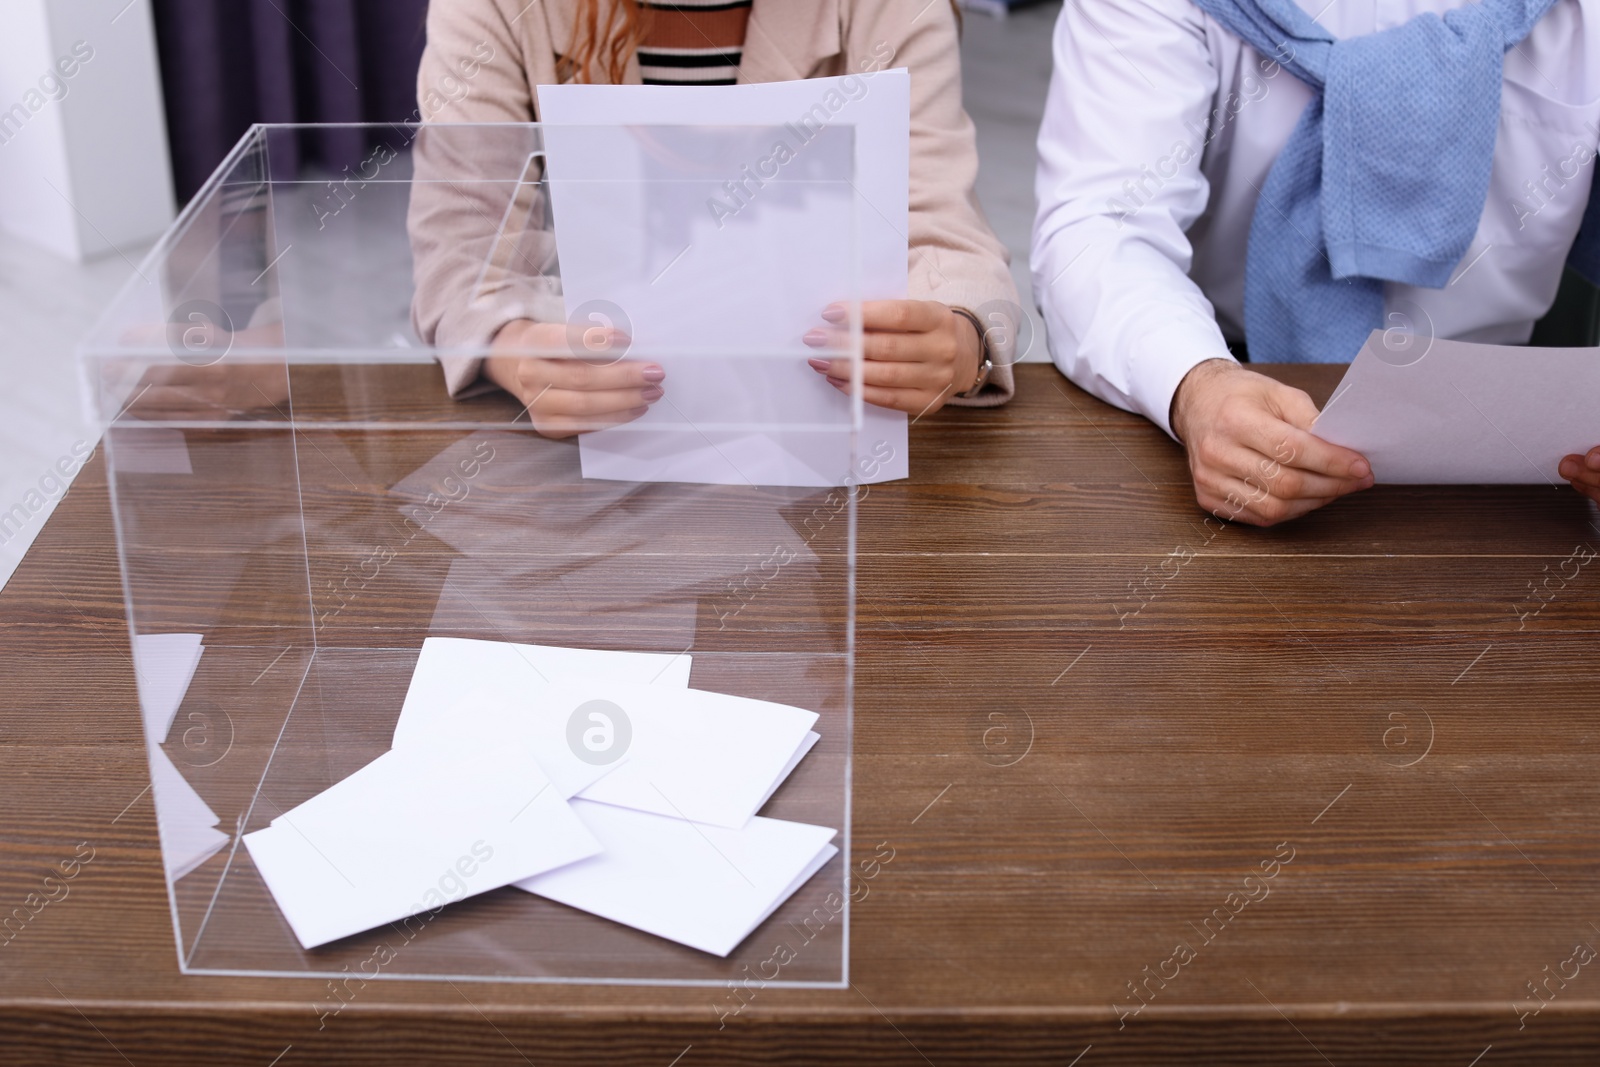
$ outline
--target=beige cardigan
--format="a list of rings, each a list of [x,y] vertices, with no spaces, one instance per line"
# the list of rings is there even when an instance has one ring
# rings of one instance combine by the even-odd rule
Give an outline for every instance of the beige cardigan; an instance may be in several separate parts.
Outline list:
[[[988,314],[1006,307],[1011,318],[1021,313],[1006,253],[984,218],[973,191],[978,165],[973,124],[962,106],[956,17],[947,0],[754,0],[738,77],[740,82],[791,80],[905,66],[911,73],[909,220],[909,295]],[[530,122],[536,118],[534,86],[555,83],[557,54],[572,40],[575,0],[432,0],[427,19],[427,42],[419,73],[418,94],[423,120],[436,123]],[[417,285],[412,317],[420,338],[446,349],[484,348],[506,322],[529,315],[511,300],[472,309],[465,298],[483,264],[456,241],[443,213],[429,222],[427,205],[412,204],[412,241]],[[1000,322],[988,332],[996,370],[979,397],[951,402],[990,407],[1013,395],[1012,366],[1017,322]],[[447,382],[453,395],[478,379],[481,359],[444,357]],[[641,83],[638,61],[629,60],[625,82]],[[551,307],[547,293],[533,307]]]

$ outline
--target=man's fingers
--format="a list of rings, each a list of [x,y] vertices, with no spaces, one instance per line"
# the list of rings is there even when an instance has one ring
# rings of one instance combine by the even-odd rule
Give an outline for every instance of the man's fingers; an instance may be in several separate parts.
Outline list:
[[[1583,456],[1574,454],[1563,457],[1558,467],[1559,474],[1568,481],[1576,491],[1595,502],[1600,504],[1600,447]]]
[[[1600,448],[1595,448],[1585,455],[1570,454],[1562,459],[1558,469],[1561,476],[1571,482],[1582,491],[1584,487],[1600,487]]]
[[[1296,518],[1340,496],[1372,485],[1370,465],[1361,454],[1318,438],[1309,431],[1318,410],[1307,394],[1225,361],[1215,360],[1199,364],[1185,378],[1172,404],[1174,427],[1186,443],[1198,501],[1210,512],[1262,526]]]
[[[1356,451],[1329,443],[1311,433],[1275,419],[1271,424],[1254,427],[1253,431],[1243,436],[1242,443],[1286,466],[1292,466],[1334,478],[1361,481],[1371,477],[1371,468],[1366,458]]]
[[[1308,394],[1300,389],[1274,382],[1268,394],[1268,402],[1280,418],[1300,430],[1309,431],[1320,411]]]
[[[1261,526],[1269,526],[1297,518],[1330,502],[1332,498],[1316,498],[1310,497],[1288,500],[1264,492],[1259,484],[1249,484],[1236,478],[1224,476],[1210,480],[1200,488],[1197,498],[1202,507],[1223,519]]]
[[[1237,445],[1222,444],[1206,450],[1216,454],[1213,466],[1221,474],[1264,488],[1273,495],[1286,499],[1318,499],[1329,500],[1369,487],[1366,479],[1333,477],[1276,459]]]
[[[1600,471],[1589,470],[1583,463],[1580,457],[1573,456],[1564,457],[1557,469],[1560,476],[1577,486],[1585,485],[1594,486],[1600,486]]]
[[[1320,411],[1305,391],[1277,384],[1268,395],[1268,404],[1292,432],[1278,433],[1276,426],[1247,443],[1285,464],[1290,464],[1338,478],[1364,479],[1371,473],[1370,463],[1359,452],[1329,443],[1311,433],[1310,428]]]

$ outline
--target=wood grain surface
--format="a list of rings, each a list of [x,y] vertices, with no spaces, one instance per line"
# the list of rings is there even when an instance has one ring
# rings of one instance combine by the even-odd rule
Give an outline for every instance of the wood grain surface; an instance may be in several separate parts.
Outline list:
[[[1575,964],[1577,946],[1600,946],[1600,567],[1586,568],[1529,607],[1529,591],[1581,547],[1600,548],[1600,513],[1567,489],[1380,487],[1277,530],[1207,524],[1194,503],[1181,450],[1148,424],[1087,397],[1048,366],[1024,365],[1016,401],[1002,410],[946,410],[913,426],[910,480],[872,487],[860,509],[853,833],[857,851],[890,853],[853,909],[848,990],[757,990],[734,1016],[721,989],[373,981],[334,1017],[323,1017],[324,980],[180,976],[142,745],[102,456],[83,470],[0,599],[0,916],[41,897],[52,869],[92,854],[0,943],[0,1064],[500,1064],[694,1066],[709,1064],[1440,1064],[1600,1063],[1600,959]],[[504,418],[493,397],[450,408],[429,368],[409,367],[366,401],[422,419]],[[1268,368],[1324,399],[1339,368]],[[330,419],[347,403],[331,383],[324,394]]]

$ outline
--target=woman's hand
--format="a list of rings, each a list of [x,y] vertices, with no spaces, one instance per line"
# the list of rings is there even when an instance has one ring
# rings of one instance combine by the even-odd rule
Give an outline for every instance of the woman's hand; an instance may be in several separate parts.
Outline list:
[[[952,395],[969,390],[976,380],[981,360],[982,343],[972,321],[938,301],[892,300],[863,302],[863,400],[917,416],[938,410]],[[802,339],[811,347],[845,348],[848,344],[848,311],[837,303],[823,310],[822,317],[836,327],[811,329]],[[811,359],[808,364],[842,392],[850,391],[850,359]]]
[[[660,365],[622,359],[631,339],[616,329],[516,320],[503,327],[497,334],[483,368],[483,375],[512,394],[524,405],[536,430],[545,437],[560,438],[628,422],[641,417],[664,393],[661,383],[666,375]]]

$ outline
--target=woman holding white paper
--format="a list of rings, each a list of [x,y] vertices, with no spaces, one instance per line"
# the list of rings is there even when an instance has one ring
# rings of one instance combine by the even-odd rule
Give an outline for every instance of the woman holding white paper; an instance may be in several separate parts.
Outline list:
[[[526,122],[538,120],[534,86],[567,82],[706,85],[780,81],[866,73],[900,65],[910,70],[909,292],[912,299],[863,302],[864,400],[919,416],[952,403],[991,407],[1011,398],[1016,329],[1022,317],[1004,248],[992,233],[972,193],[978,165],[972,123],[962,108],[954,5],[923,0],[681,0],[675,3],[598,0],[433,0],[428,17],[428,40],[419,75],[419,97],[431,122]],[[450,256],[447,226],[412,227],[418,282],[413,315],[420,336],[440,349],[489,348],[486,359],[441,357],[453,396],[487,381],[520,399],[540,433],[557,438],[638,418],[671,387],[661,366],[617,357],[630,340],[615,329],[588,328],[575,343],[567,323],[511,308],[496,314],[458,314],[453,307],[473,287],[477,265]],[[829,306],[802,340],[812,347],[836,346],[847,324],[843,307]],[[812,368],[835,388],[848,391],[849,360],[811,359]],[[570,349],[598,357],[591,360],[546,359],[532,353]]]

